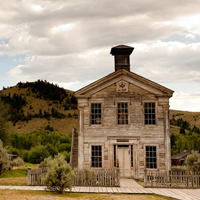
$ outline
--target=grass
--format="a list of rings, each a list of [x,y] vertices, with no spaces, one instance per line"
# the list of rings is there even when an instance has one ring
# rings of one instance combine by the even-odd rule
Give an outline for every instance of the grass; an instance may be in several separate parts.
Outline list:
[[[19,186],[27,186],[27,176],[25,177],[17,177],[13,178],[15,177],[9,178],[0,178],[0,185],[4,185]]]
[[[168,198],[157,195],[142,195],[118,194],[98,194],[78,193],[69,193],[59,194],[55,192],[35,191],[7,190],[0,190],[0,192],[1,200],[14,199],[26,200],[27,199],[33,200],[40,199],[45,199],[64,200],[84,199],[97,200],[103,199],[106,200],[112,200],[116,199],[118,200],[125,199],[129,199],[148,200],[172,200],[172,198]]]
[[[13,169],[10,171],[9,171],[2,173],[1,178],[0,176],[0,180],[2,178],[9,178],[13,177],[11,178],[20,177],[27,177],[27,168],[25,167],[19,167],[21,168]]]
[[[38,165],[40,164],[34,164],[26,162],[25,161],[25,166],[29,167],[33,169],[38,168]]]

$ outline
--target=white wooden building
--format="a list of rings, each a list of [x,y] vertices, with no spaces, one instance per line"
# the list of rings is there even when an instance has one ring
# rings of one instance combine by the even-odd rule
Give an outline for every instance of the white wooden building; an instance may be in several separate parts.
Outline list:
[[[75,95],[78,101],[79,118],[78,141],[78,169],[86,167],[98,169],[104,168],[106,169],[119,168],[121,177],[143,178],[144,173],[144,169],[159,170],[171,170],[171,164],[170,136],[169,113],[169,98],[173,96],[173,91],[156,83],[134,73],[130,71],[130,61],[129,57],[134,48],[122,45],[111,48],[111,53],[115,59],[115,72],[108,75],[75,92]]]

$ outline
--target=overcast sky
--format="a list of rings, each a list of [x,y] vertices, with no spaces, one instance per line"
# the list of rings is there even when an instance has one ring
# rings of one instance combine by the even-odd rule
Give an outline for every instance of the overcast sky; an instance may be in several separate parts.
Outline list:
[[[57,84],[61,87],[75,91],[100,78],[114,71],[114,59],[110,52],[111,47],[122,44],[133,46],[134,50],[131,56],[131,71],[158,83],[175,91],[174,95],[170,101],[171,109],[193,111],[200,111],[200,4],[199,0],[119,0],[0,0],[0,88],[16,85],[19,81],[26,82],[34,81],[39,79],[46,80],[52,83]]]

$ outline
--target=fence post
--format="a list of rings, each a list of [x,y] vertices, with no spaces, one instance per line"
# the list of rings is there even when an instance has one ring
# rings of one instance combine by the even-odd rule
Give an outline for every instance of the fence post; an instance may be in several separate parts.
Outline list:
[[[31,169],[32,168],[28,167],[28,186],[29,186],[31,182],[30,177],[31,179]]]
[[[148,170],[144,169],[144,187],[148,186],[147,185],[147,171]]]

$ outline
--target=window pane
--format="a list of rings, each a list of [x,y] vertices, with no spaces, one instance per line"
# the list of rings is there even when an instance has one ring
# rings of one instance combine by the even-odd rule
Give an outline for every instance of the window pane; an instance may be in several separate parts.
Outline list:
[[[146,146],[146,168],[157,168],[157,157],[156,150],[156,146]]]
[[[91,166],[94,167],[102,167],[102,146],[91,146],[92,153],[91,154]]]
[[[155,119],[156,118],[155,115],[155,103],[145,103],[144,106],[144,113],[145,125],[154,125],[156,124]]]
[[[128,104],[126,103],[118,103],[118,107],[117,105],[118,109],[117,111],[118,117],[118,124],[128,124]]]
[[[91,124],[101,124],[101,104],[99,103],[92,103],[91,106]]]

